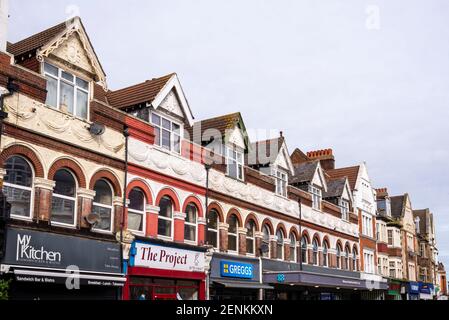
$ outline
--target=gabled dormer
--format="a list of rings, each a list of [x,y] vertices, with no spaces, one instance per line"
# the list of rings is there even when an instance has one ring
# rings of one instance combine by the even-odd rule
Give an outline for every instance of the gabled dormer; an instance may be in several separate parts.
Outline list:
[[[323,195],[323,199],[332,203],[340,207],[341,211],[341,218],[344,220],[349,221],[350,215],[353,205],[353,199],[349,181],[347,177],[333,179],[328,176],[327,183],[327,191]]]
[[[277,138],[259,141],[251,143],[248,154],[247,162],[250,167],[274,178],[276,186],[275,188],[276,194],[287,198],[287,187],[289,183],[289,176],[294,175],[294,169],[285,140],[281,132],[281,136]]]
[[[244,181],[245,156],[248,152],[249,148],[249,140],[245,125],[242,118],[241,114],[238,112],[196,122],[189,128],[187,128],[191,141],[196,144],[203,146],[207,148],[220,157],[215,156],[215,161],[220,164],[222,158],[226,175],[234,179]]]
[[[41,74],[47,79],[47,90],[46,105],[63,112],[85,120],[89,120],[89,103],[91,99],[94,83],[100,84],[105,91],[107,89],[106,76],[95,52],[80,18],[76,17],[13,44],[8,44],[8,52],[14,55],[15,62],[31,70]]]
[[[154,127],[154,145],[170,152],[181,154],[181,142],[184,138],[184,128],[189,127],[193,124],[193,116],[189,105],[183,91],[177,75],[174,73],[168,75],[150,80],[125,88],[113,91],[109,91],[106,95],[107,102],[113,106],[130,114],[146,122],[151,123]]]

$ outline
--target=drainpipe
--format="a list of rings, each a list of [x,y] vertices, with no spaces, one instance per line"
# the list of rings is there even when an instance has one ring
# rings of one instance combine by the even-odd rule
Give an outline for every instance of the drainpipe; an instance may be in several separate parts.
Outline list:
[[[124,174],[123,197],[123,206],[120,224],[120,268],[122,275],[124,272],[123,246],[124,219],[126,206],[127,204],[126,202],[128,172],[128,150],[129,134],[128,127],[125,127],[123,133],[123,134],[125,138],[125,163]],[[120,297],[122,300],[123,296],[123,288],[120,288]]]
[[[206,182],[205,203],[205,207],[204,216],[206,221],[204,231],[204,240],[203,242],[206,247],[208,247],[207,235],[208,231],[207,219],[208,213],[209,187],[209,173],[212,166],[209,164],[205,163],[206,177]],[[206,273],[205,286],[206,284],[206,300],[210,300],[210,268],[211,260],[209,261],[209,257],[207,257],[207,261],[209,262],[209,265],[207,268]],[[206,255],[210,254],[209,253],[209,248],[206,252]]]

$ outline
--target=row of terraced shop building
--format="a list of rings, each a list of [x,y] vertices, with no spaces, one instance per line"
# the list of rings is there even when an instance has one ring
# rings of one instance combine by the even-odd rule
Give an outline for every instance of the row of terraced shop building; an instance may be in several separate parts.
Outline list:
[[[0,274],[3,280],[10,280],[9,295],[11,299],[175,299],[190,300],[257,299],[324,300],[353,299],[432,299],[446,294],[444,267],[438,263],[433,214],[427,209],[414,210],[409,194],[393,196],[384,188],[374,189],[365,163],[345,168],[336,168],[332,149],[304,152],[297,148],[290,154],[284,135],[263,141],[250,141],[241,113],[235,113],[196,122],[178,78],[174,73],[115,91],[108,89],[104,71],[80,19],[74,18],[15,43],[3,42],[0,54],[0,81],[2,116],[0,171],[2,189]]]

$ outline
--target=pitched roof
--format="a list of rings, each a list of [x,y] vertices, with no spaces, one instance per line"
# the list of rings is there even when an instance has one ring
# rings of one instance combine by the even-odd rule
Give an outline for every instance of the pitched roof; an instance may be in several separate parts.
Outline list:
[[[323,193],[323,197],[326,198],[337,197],[341,197],[344,191],[344,190],[346,183],[346,177],[341,177],[343,178],[328,179],[327,184],[327,191]]]
[[[278,137],[278,138],[263,140],[251,143],[250,146],[250,152],[254,152],[253,157],[256,161],[256,163],[251,163],[251,165],[256,165],[260,164],[262,165],[272,163],[276,161],[285,139],[284,137]],[[261,152],[263,156],[258,156]],[[267,161],[263,162],[261,161],[262,159]],[[272,150],[272,147],[272,146],[276,147]],[[273,155],[272,151],[274,151]]]
[[[319,162],[320,161],[312,161],[303,163],[294,166],[294,175],[288,180],[292,183],[295,183],[308,182],[312,181],[317,167]]]
[[[397,218],[401,218],[403,214],[405,195],[399,195],[401,196],[396,196],[390,197],[391,205],[391,212],[393,217]]]
[[[110,104],[115,107],[121,109],[142,103],[151,103],[155,99],[158,94],[172,77],[175,73],[170,74],[134,85],[128,87],[113,91],[108,91],[106,97],[109,103]]]
[[[8,43],[7,50],[10,53],[16,56],[33,51],[45,45],[52,39],[65,30],[67,26],[67,22],[63,22],[59,24],[49,28],[43,31],[26,38],[15,43]]]
[[[360,166],[355,166],[351,167],[341,168],[336,169],[328,170],[326,172],[330,177],[334,179],[339,178],[347,177],[349,181],[349,184],[351,188],[351,190],[354,190],[359,172]]]
[[[433,217],[428,208],[424,209],[416,210],[413,210],[413,216],[415,217],[419,217],[419,234],[424,235],[426,235],[428,230],[432,228]]]
[[[240,112],[233,113],[224,115],[195,122],[193,126],[185,129],[189,132],[192,141],[198,142],[201,141],[202,143],[203,134],[206,130],[215,129],[220,133],[222,138],[225,137],[226,131],[234,128],[242,119]]]

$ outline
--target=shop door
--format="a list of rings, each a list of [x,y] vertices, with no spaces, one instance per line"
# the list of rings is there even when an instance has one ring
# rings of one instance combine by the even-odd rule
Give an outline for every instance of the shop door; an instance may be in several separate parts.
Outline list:
[[[177,300],[177,295],[175,294],[160,294],[155,293],[152,297],[152,300]]]

